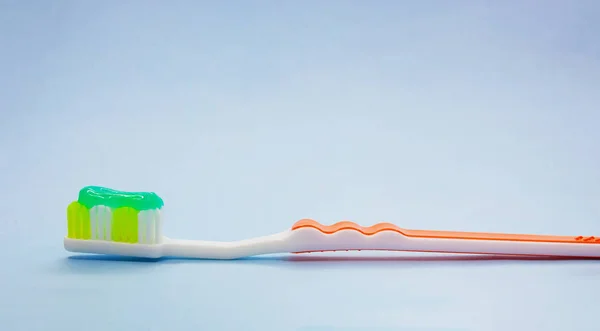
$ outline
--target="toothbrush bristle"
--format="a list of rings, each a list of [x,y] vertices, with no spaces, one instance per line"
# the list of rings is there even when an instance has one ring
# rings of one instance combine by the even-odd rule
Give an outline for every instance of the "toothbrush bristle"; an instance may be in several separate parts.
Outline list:
[[[80,196],[78,200],[71,203],[67,209],[68,232],[67,237],[73,239],[110,241],[125,243],[155,244],[160,243],[162,236],[162,222],[161,211],[163,202],[155,193],[135,192],[122,192],[99,187],[86,187],[80,191]]]

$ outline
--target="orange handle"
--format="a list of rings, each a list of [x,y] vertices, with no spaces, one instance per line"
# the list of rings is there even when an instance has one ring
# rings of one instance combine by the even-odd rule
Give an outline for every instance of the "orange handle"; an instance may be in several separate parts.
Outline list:
[[[365,235],[373,235],[379,232],[386,231],[392,231],[397,232],[408,237],[450,239],[511,241],[530,242],[565,243],[600,244],[600,237],[588,236],[589,237],[579,236],[565,236],[543,235],[491,233],[477,232],[436,231],[428,230],[415,230],[403,229],[391,223],[379,223],[368,227],[364,227],[352,222],[346,221],[339,222],[329,226],[321,224],[311,219],[303,219],[292,225],[292,231],[303,228],[312,228],[326,234],[332,234],[344,230],[352,230],[357,231]]]

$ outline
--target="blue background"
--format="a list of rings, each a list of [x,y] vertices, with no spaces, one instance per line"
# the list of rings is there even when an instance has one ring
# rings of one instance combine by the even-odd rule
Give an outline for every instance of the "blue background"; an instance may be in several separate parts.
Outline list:
[[[309,217],[326,224],[346,219],[368,225],[385,220],[406,228],[577,235],[600,235],[600,109],[600,5],[595,1],[114,1],[4,1],[0,1],[0,230],[0,328],[7,331],[64,330],[406,330],[592,330],[597,323],[600,265],[597,261],[520,260],[405,254],[321,254],[290,258],[271,256],[232,262],[167,260],[156,263],[73,258],[61,246],[66,230],[66,207],[84,185],[100,185],[125,190],[155,191],[165,199],[166,234],[177,239],[236,240],[287,230],[298,219]]]

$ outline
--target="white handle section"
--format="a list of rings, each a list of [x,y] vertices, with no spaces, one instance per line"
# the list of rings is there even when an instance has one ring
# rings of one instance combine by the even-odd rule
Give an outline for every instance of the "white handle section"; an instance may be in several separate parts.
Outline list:
[[[290,247],[293,252],[327,251],[344,250],[380,250],[403,251],[434,252],[484,254],[514,255],[553,256],[576,257],[600,257],[600,244],[594,243],[558,243],[491,240],[449,239],[408,237],[393,231],[384,231],[371,235],[365,235],[355,230],[344,230],[329,234],[325,234],[316,229],[310,228],[303,228],[292,231],[290,238]]]
[[[71,252],[116,255],[133,257],[152,258],[172,257],[206,259],[233,259],[255,255],[289,252],[290,237],[291,231],[287,231],[276,234],[245,240],[230,242],[200,241],[190,240],[181,240],[162,237],[160,244],[153,244],[125,243],[101,240],[87,240],[64,238],[64,246],[66,250]]]
[[[256,255],[280,253],[284,253],[289,252],[290,234],[290,230],[276,234],[246,240],[227,242],[184,240],[164,238],[162,254],[164,256],[190,258],[215,259],[233,259]]]

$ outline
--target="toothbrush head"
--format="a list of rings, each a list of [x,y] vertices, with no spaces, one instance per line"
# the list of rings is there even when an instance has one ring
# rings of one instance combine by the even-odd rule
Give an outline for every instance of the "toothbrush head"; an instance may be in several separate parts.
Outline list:
[[[78,240],[86,240],[103,241],[130,244],[159,244],[162,240],[162,219],[161,214],[164,203],[160,197],[152,192],[125,192],[97,186],[86,186],[80,190],[78,200],[71,203],[67,208],[68,238]]]

